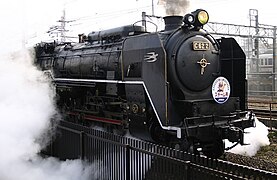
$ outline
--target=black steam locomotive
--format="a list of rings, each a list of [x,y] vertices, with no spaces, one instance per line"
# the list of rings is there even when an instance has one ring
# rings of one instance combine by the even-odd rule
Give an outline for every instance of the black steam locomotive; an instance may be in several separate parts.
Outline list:
[[[40,43],[35,47],[36,57],[36,62],[42,70],[50,74],[56,87],[57,105],[69,120],[80,123],[99,124],[114,132],[122,134],[129,130],[132,135],[136,137],[194,151],[201,151],[209,157],[218,157],[224,153],[224,139],[240,144],[244,144],[244,129],[254,125],[254,116],[246,111],[246,83],[245,55],[240,47],[233,38],[215,39],[202,28],[208,21],[208,13],[204,10],[199,9],[184,16],[169,16],[164,18],[165,24],[165,30],[158,32],[147,32],[143,26],[133,25],[89,33],[88,36],[79,35],[79,43]]]

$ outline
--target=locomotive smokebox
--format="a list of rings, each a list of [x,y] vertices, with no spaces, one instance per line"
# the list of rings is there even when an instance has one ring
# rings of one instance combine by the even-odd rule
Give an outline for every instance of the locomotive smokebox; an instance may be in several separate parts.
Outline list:
[[[165,23],[165,31],[168,31],[173,30],[178,28],[182,25],[183,21],[183,17],[181,16],[167,16],[163,18]]]

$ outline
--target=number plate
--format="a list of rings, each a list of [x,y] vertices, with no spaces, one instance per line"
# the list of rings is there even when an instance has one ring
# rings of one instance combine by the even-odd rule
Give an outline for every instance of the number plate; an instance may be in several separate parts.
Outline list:
[[[194,41],[193,44],[193,50],[197,50],[195,51],[200,50],[205,51],[210,49],[210,44],[211,43],[207,42]]]

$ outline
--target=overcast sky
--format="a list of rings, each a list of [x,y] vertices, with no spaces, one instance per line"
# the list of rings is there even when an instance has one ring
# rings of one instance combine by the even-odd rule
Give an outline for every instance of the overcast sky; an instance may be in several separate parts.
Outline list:
[[[46,38],[46,32],[50,26],[57,25],[64,8],[66,11],[66,19],[74,21],[67,24],[67,28],[71,34],[85,33],[86,34],[91,31],[96,30],[114,27],[126,24],[130,24],[140,19],[142,10],[152,15],[152,0],[77,0],[7,0],[0,1],[0,18],[1,26],[0,30],[1,34],[1,44],[0,53],[20,48],[24,39],[29,43],[33,43]],[[259,13],[259,22],[263,24],[277,25],[276,19],[277,15],[275,8],[276,1],[272,0],[190,0],[190,10],[194,10],[198,8],[206,9],[210,15],[210,21],[249,25],[249,9],[258,9]],[[164,16],[165,14],[161,4],[158,0],[154,0],[154,8],[155,15]]]

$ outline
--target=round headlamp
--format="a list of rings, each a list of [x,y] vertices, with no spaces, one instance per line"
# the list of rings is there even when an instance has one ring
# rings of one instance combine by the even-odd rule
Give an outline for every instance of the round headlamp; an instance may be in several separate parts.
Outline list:
[[[198,21],[203,25],[207,23],[209,19],[209,16],[207,12],[203,10],[200,10],[197,15]]]
[[[202,9],[196,9],[198,10],[191,12],[193,13],[187,14],[185,15],[183,20],[186,26],[187,26],[196,30],[200,30],[204,25],[208,23],[209,17],[208,13],[206,13],[208,12]]]
[[[187,24],[191,25],[195,22],[195,18],[192,14],[188,14],[184,16],[184,20],[183,20],[185,24]]]

